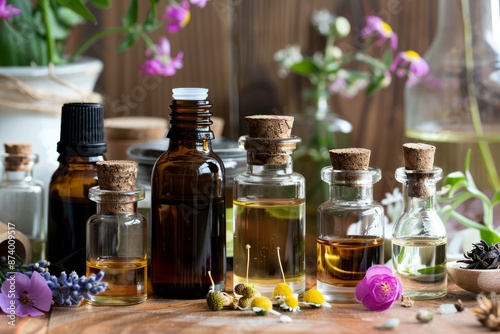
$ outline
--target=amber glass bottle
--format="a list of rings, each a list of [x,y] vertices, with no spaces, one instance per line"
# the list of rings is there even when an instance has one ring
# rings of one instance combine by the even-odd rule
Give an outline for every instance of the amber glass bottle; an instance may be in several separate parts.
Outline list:
[[[179,88],[173,90],[173,101],[171,107],[171,127],[168,133],[169,147],[158,159],[153,169],[151,193],[152,201],[152,273],[151,282],[154,294],[162,297],[188,299],[204,298],[212,285],[208,273],[210,271],[214,281],[216,290],[224,290],[226,273],[225,250],[226,237],[225,226],[225,175],[222,160],[213,152],[211,140],[215,137],[210,129],[212,115],[210,111],[212,104],[207,99],[207,89],[195,88]]]
[[[88,192],[90,188],[97,185],[96,162],[105,160],[104,155],[107,148],[104,138],[104,113],[101,105],[93,103],[69,103],[62,106],[60,140],[57,145],[59,167],[53,174],[50,182],[49,191],[48,242],[47,244],[48,258],[52,264],[60,263],[66,271],[75,271],[82,276],[86,270],[85,248],[86,222],[89,217],[96,213],[96,203],[89,199]],[[53,274],[62,268],[50,269]],[[62,264],[61,259],[66,259]]]

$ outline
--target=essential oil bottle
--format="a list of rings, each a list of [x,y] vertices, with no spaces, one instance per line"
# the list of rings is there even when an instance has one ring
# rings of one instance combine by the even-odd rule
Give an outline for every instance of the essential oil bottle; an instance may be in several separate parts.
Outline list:
[[[89,199],[88,192],[90,188],[97,185],[97,172],[96,163],[105,160],[104,154],[107,150],[104,134],[104,111],[101,104],[93,103],[67,103],[62,106],[60,140],[57,144],[59,166],[52,175],[49,187],[49,192],[47,258],[54,264],[59,266],[51,268],[51,273],[56,274],[61,271],[61,265],[67,272],[76,271],[77,275],[82,275],[86,269],[86,260],[85,255],[86,241],[85,236],[87,218],[96,213],[96,203]]]
[[[136,187],[136,183],[138,163],[134,161],[118,160],[97,162],[98,186],[89,189],[89,198],[97,204],[97,212],[88,219],[86,230],[86,275],[96,274],[102,269],[105,274],[105,280],[108,286],[105,292],[92,297],[91,304],[96,305],[128,305],[140,303],[147,299],[148,282],[147,271],[147,223],[145,217],[137,212],[137,202],[145,198],[145,190],[141,187]]]
[[[322,178],[329,186],[329,200],[321,204],[318,208],[317,267],[317,289],[322,291],[327,301],[343,303],[352,303],[356,302],[354,291],[356,286],[364,277],[366,272],[371,265],[384,264],[384,214],[383,207],[373,200],[373,185],[381,179],[381,172],[378,168],[369,166],[370,155],[371,151],[363,148],[330,149],[330,158],[332,165],[323,168],[321,172]]]
[[[408,143],[403,145],[405,166],[397,169],[395,174],[398,181],[402,183],[404,203],[403,213],[394,223],[392,238],[392,259],[393,267],[403,286],[404,294],[415,300],[424,299],[435,299],[445,296],[447,292],[446,253],[447,243],[446,228],[436,210],[436,184],[442,177],[442,169],[433,166],[435,149],[432,145],[417,143]]]
[[[204,298],[212,285],[208,272],[210,272],[215,284],[215,289],[220,291],[225,288],[226,268],[225,170],[222,160],[212,149],[213,132],[210,130],[212,105],[208,99],[208,89],[200,88],[175,88],[173,92],[173,99],[171,108],[171,127],[167,135],[169,142],[168,148],[158,159],[153,169],[151,190],[152,202],[152,219],[151,282],[154,293],[161,297],[185,299],[193,299]]]
[[[276,284],[284,282],[280,263],[281,263],[285,280],[297,294],[302,294],[305,290],[305,181],[303,176],[293,171],[292,155],[301,139],[290,135],[294,118],[289,116],[254,115],[245,118],[250,135],[240,137],[239,145],[247,151],[247,171],[234,178],[233,203],[234,239],[233,285],[249,282],[263,295],[270,297]]]

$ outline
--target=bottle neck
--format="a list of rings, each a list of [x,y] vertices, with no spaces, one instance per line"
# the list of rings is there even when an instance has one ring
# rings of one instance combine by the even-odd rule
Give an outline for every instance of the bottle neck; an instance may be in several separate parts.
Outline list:
[[[370,167],[366,170],[335,170],[330,165],[321,169],[321,176],[323,181],[329,184],[329,195],[330,200],[339,201],[356,202],[362,204],[368,204],[373,202],[373,185],[381,179],[381,170],[375,167]]]
[[[29,182],[33,179],[32,174],[32,170],[20,171],[15,171],[5,170],[3,174],[3,181],[6,182]]]
[[[102,161],[106,160],[105,159],[103,155],[89,156],[66,155],[65,155],[60,155],[57,161],[61,164],[76,164],[89,165],[89,164],[93,165],[97,162]]]
[[[6,153],[1,155],[2,160],[4,168],[4,172],[2,177],[4,182],[28,182],[32,180],[32,169],[35,163],[38,162],[38,156],[34,154],[10,154]]]
[[[185,145],[192,146],[197,144],[187,144],[191,141],[200,141],[204,143],[202,146],[204,149],[208,149],[209,141],[215,138],[210,128],[212,124],[211,117],[213,115],[210,111],[212,105],[209,100],[202,101],[180,100],[173,100],[170,107],[171,111],[170,116],[170,130],[168,131],[167,138],[169,138],[171,143],[175,144],[176,141]]]
[[[396,179],[402,184],[404,204],[403,211],[407,212],[410,211],[436,211],[436,184],[442,177],[442,169],[437,167],[428,171],[422,171],[408,170],[403,167],[396,169]]]
[[[145,198],[145,189],[142,187],[138,187],[137,189],[129,191],[111,190],[105,190],[101,189],[97,186],[96,186],[89,189],[89,199],[97,203],[97,214],[133,214],[137,212],[137,203]]]
[[[262,165],[258,165],[250,163],[253,159],[247,156],[247,161],[250,161],[247,164],[247,173],[255,175],[266,176],[270,176],[289,175],[293,173],[293,160],[290,155],[287,160],[284,164]]]

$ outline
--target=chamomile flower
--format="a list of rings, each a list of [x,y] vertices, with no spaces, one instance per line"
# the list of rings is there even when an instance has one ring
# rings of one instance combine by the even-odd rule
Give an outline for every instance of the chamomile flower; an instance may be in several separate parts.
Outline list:
[[[256,296],[252,301],[251,305],[252,309],[256,314],[261,315],[265,315],[267,311],[272,312],[273,312],[272,305],[272,303],[270,299],[264,296]]]
[[[280,283],[275,286],[275,287],[273,291],[273,299],[274,299],[279,301],[284,299],[289,296],[293,296],[293,291],[289,284],[284,283]]]
[[[313,289],[306,291],[303,296],[303,303],[307,304],[313,307],[318,308],[323,306],[326,307],[331,307],[330,303],[325,302],[324,296],[323,296],[322,292],[316,289]]]
[[[298,299],[298,295],[297,294],[293,294],[293,295],[288,296],[283,299],[280,305],[281,308],[288,311],[295,312],[300,310]]]

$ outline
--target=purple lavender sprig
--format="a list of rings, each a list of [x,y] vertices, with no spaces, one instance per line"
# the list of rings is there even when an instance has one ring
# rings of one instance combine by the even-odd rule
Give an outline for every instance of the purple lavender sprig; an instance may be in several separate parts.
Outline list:
[[[68,306],[77,305],[85,299],[90,300],[92,299],[92,295],[96,295],[104,292],[107,288],[107,283],[101,281],[104,276],[104,271],[101,270],[98,274],[91,274],[88,278],[85,276],[78,276],[74,270],[68,275],[63,271],[58,278],[54,275],[51,275],[48,271],[40,275],[46,280],[48,286],[51,290],[54,304]],[[26,274],[29,275],[28,271]]]
[[[38,272],[46,282],[52,293],[52,303],[56,305],[70,306],[77,305],[85,299],[91,300],[93,295],[99,294],[103,292],[107,289],[107,283],[102,281],[104,274],[102,270],[96,274],[92,274],[88,277],[84,276],[79,276],[74,270],[68,275],[64,270],[58,277],[50,274],[49,270],[50,262],[46,260],[42,260],[37,262],[24,265],[17,271],[26,274],[30,279],[34,272]],[[7,271],[7,278],[11,273]]]

